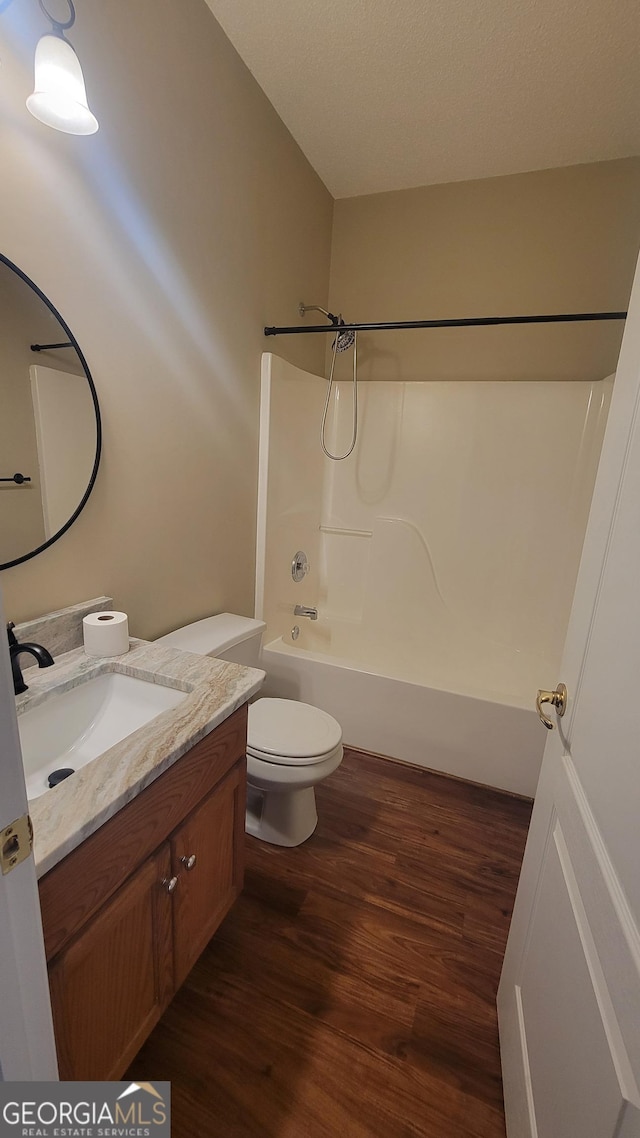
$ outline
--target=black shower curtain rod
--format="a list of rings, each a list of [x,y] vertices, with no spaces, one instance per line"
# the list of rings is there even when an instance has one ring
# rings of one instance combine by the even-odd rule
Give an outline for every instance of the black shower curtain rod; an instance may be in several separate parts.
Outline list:
[[[340,324],[340,332],[349,331],[401,330],[419,328],[442,328],[551,323],[615,320],[624,320],[628,316],[626,311],[609,312],[581,313],[490,317],[430,320],[350,323]],[[336,325],[332,323],[325,325],[301,325],[285,327],[268,326],[264,327],[264,336],[319,333],[335,333]]]

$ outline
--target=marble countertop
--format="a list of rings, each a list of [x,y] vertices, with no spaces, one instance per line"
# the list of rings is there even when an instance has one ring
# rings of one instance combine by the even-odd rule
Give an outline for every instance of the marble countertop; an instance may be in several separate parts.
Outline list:
[[[88,658],[81,647],[59,657],[53,667],[28,671],[28,691],[16,697],[18,715],[95,676],[114,671],[189,693],[175,709],[167,710],[42,795],[28,802],[34,830],[34,856],[38,878],[42,876],[190,749],[258,691],[265,677],[262,671],[134,639],[127,654],[106,659]]]

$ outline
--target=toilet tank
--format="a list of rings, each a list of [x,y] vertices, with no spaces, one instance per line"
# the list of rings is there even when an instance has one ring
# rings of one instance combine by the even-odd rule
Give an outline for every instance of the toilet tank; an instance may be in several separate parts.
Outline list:
[[[204,618],[157,639],[155,643],[168,645],[180,650],[188,651],[258,668],[262,635],[266,627],[265,622],[228,613],[223,613],[218,615]]]

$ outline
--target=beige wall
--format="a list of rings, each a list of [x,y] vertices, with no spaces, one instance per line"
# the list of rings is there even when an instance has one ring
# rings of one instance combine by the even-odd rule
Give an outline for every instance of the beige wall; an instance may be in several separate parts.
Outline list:
[[[626,309],[640,241],[640,157],[622,160],[338,200],[335,205],[330,292],[330,310],[343,312],[346,320],[377,321]],[[619,323],[365,333],[358,340],[363,377],[373,379],[600,379],[615,369],[623,325]],[[350,365],[350,353],[340,361],[340,376]]]
[[[38,124],[25,110],[35,42],[42,29],[41,15],[14,4],[4,15],[0,29],[3,97],[0,106],[0,250],[30,274],[64,315],[84,351],[95,380],[103,414],[104,454],[96,488],[85,510],[68,534],[42,555],[0,575],[7,615],[16,621],[105,592],[130,614],[133,633],[153,637],[180,623],[223,608],[249,613],[253,606],[258,409],[263,324],[292,322],[303,297],[327,303],[332,200],[201,0],[136,0],[135,4],[84,4],[71,37],[83,64],[92,107],[100,121],[100,133],[90,138],[70,138]],[[313,338],[293,339],[278,347],[293,362],[319,371],[325,346]]]

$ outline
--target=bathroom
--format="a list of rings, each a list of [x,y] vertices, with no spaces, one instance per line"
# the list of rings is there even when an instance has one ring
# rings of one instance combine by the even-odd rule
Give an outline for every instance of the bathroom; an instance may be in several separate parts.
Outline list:
[[[568,146],[552,160],[521,150],[492,166],[487,157],[495,134],[503,147],[508,116],[495,116],[475,162],[440,176],[382,181],[362,190],[344,182],[328,190],[223,32],[225,7],[196,0],[137,0],[136,5],[78,5],[71,39],[82,63],[91,105],[101,123],[97,135],[80,139],[46,129],[24,110],[32,83],[33,49],[47,24],[35,0],[14,0],[0,8],[2,207],[0,252],[28,275],[63,315],[82,348],[98,392],[103,432],[101,464],[90,499],[72,527],[49,550],[0,574],[4,612],[17,623],[105,593],[129,616],[133,635],[151,640],[211,613],[255,614],[262,356],[265,350],[310,375],[326,375],[331,343],[323,334],[265,339],[262,328],[316,322],[298,315],[299,303],[318,304],[351,320],[381,321],[627,309],[640,237],[640,140],[629,135],[590,151]],[[623,325],[613,322],[557,326],[444,329],[361,334],[358,343],[361,393],[359,449],[378,442],[387,463],[391,436],[376,419],[376,392],[394,383],[436,399],[476,398],[472,415],[497,423],[522,383],[528,415],[519,428],[545,467],[545,416],[552,417],[553,384],[571,396],[602,384],[616,369]],[[286,612],[276,627],[265,605],[270,641],[291,632],[294,603],[322,606],[319,551],[290,535],[275,573],[289,574],[293,554],[305,548],[312,570],[301,586],[286,580]],[[276,871],[275,854],[267,849],[252,878],[269,894],[276,962],[278,921],[300,905],[305,886]],[[559,663],[582,538],[574,534],[564,547],[563,607],[546,657],[555,670]],[[533,750],[523,784],[492,783],[531,797],[546,737],[533,712],[519,706]],[[362,830],[374,809],[358,812],[345,785],[345,801],[353,803],[352,850],[341,855],[344,875],[361,884]],[[313,460],[319,449],[319,416],[301,409],[287,443]],[[326,869],[312,842],[298,851],[305,881],[320,880]],[[552,573],[553,553],[544,561],[540,513],[525,531],[539,541],[538,586]],[[400,758],[390,747],[351,737],[344,723],[345,743]],[[258,940],[261,933],[256,902],[246,915],[248,933]],[[567,53],[574,51],[572,22],[566,13],[560,27]],[[556,537],[562,526],[550,502],[540,509]],[[616,41],[621,59],[632,37],[621,18]],[[338,372],[348,414],[348,352]],[[562,677],[550,668],[531,687],[553,687]],[[563,439],[557,434],[552,455],[565,475]],[[499,541],[505,534],[488,505],[486,523]],[[448,772],[482,783],[493,781],[459,766]],[[445,457],[455,478],[461,475],[453,442]],[[491,729],[491,717],[469,729],[478,740]],[[581,40],[571,65],[573,78],[582,69]],[[442,717],[457,729],[461,715],[446,708]],[[514,551],[493,546],[502,568]],[[548,598],[541,592],[541,621],[550,622]],[[571,106],[576,123],[598,116]],[[234,1133],[210,1118],[209,1134]],[[319,903],[316,922],[329,921],[329,909]],[[344,527],[369,529],[360,519],[344,519]],[[301,621],[301,640],[316,629]],[[490,604],[499,612],[499,582]],[[337,956],[346,939],[336,930]],[[197,992],[189,993],[196,1021]]]

